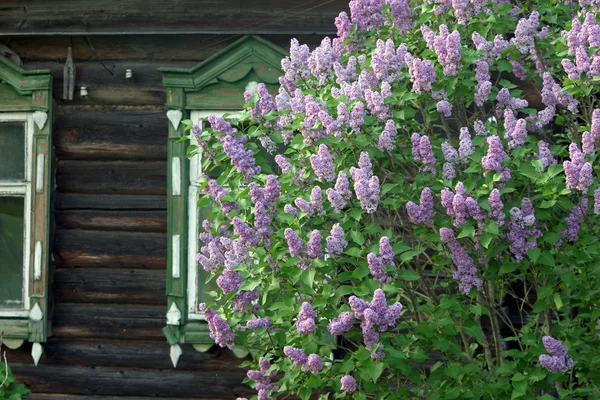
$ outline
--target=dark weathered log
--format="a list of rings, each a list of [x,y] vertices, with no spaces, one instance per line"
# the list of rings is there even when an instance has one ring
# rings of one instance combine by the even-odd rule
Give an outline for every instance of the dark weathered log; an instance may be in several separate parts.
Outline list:
[[[91,266],[121,268],[137,268],[164,269],[166,265],[166,233],[122,232],[77,230],[66,230],[60,229],[56,231],[54,247],[55,264],[60,267],[72,267]]]
[[[105,161],[64,160],[58,162],[56,180],[59,192],[102,194],[118,194],[161,195],[166,194],[167,178],[167,167],[166,162],[118,161]]]
[[[115,211],[93,210],[69,210],[55,212],[56,224],[58,228],[80,229],[93,230],[127,231],[150,232],[166,232],[167,226],[167,211]]]
[[[53,143],[55,147],[57,156],[61,159],[82,160],[102,160],[111,159],[118,160],[129,159],[152,160],[167,160],[167,143],[168,121],[164,111],[158,112],[145,111],[137,112],[115,110],[108,112],[69,112],[63,107],[63,112],[57,115],[54,122]]]
[[[124,2],[117,0],[106,0],[102,2],[65,0],[48,2],[43,0],[29,0],[24,7],[20,1],[13,1],[3,4],[0,22],[0,33],[13,36],[21,34],[48,34],[52,33],[60,35],[118,33],[146,34],[161,33],[173,34],[178,33],[238,33],[245,34],[286,33],[290,34],[305,33],[331,34],[335,32],[334,19],[342,10],[347,10],[348,0],[321,1],[291,0],[284,1],[268,0],[245,2],[230,0],[215,0],[198,2],[194,0],[165,1],[161,0],[135,0]]]
[[[146,195],[142,196],[130,195],[99,195],[72,193],[58,193],[55,205],[56,210],[152,210],[167,210],[167,195],[156,195],[152,196]]]
[[[163,397],[202,398],[235,398],[239,396],[250,396],[256,392],[242,383],[245,374],[243,370],[214,371],[210,372],[192,371],[182,371],[174,369],[156,370],[116,368],[111,367],[77,366],[54,366],[40,365],[36,367],[30,364],[14,364],[10,365],[16,376],[34,392],[49,393],[58,393],[80,395],[107,395]]]
[[[166,322],[166,308],[162,306],[117,304],[88,304],[56,303],[53,320],[53,329],[56,336],[64,338],[99,338],[132,340],[147,339],[159,339],[164,338],[162,330]]]
[[[166,286],[166,279],[164,271],[160,270],[122,269],[89,268],[71,269],[59,268],[55,270],[53,289],[55,302],[80,303],[110,303],[133,304],[162,305],[166,304],[166,299],[164,295]]]
[[[42,393],[34,393],[27,397],[27,400],[183,400],[183,398],[163,397],[150,397],[128,396],[100,396],[76,395],[64,394]],[[186,398],[185,400],[195,399],[210,400],[221,400],[223,399],[194,397],[192,398]]]
[[[115,340],[94,338],[90,339],[61,339],[51,338],[44,346],[44,354],[40,362],[44,365],[80,365],[109,366],[125,368],[174,369],[170,357],[170,347],[165,340]],[[176,370],[207,371],[214,371],[225,370],[238,371],[238,366],[242,360],[236,357],[231,351],[215,346],[205,353],[198,352],[189,344],[180,344],[183,354],[180,358]],[[25,344],[20,349],[7,351],[7,357],[10,364],[17,363],[28,364],[31,359],[31,345]]]

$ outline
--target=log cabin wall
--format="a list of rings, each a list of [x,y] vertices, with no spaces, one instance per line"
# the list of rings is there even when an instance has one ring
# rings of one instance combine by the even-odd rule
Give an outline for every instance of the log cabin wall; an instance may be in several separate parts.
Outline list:
[[[192,67],[246,34],[256,34],[286,49],[292,36],[314,47],[324,35],[335,32],[333,22],[339,11],[347,8],[347,1],[273,1],[111,0],[99,2],[72,0],[4,1],[0,24],[0,41],[20,55],[26,69],[52,69],[54,78],[54,164],[55,168],[53,261],[51,271],[52,334],[37,368],[31,362],[31,344],[6,353],[16,377],[33,391],[32,399],[131,399],[162,398],[233,399],[255,393],[241,382],[246,373],[237,367],[240,361],[231,352],[215,348],[200,354],[189,345],[181,345],[184,352],[176,369],[172,368],[168,345],[161,330],[166,320],[166,163],[168,126],[164,92],[158,67]],[[68,47],[72,46],[77,75],[74,101],[62,100],[63,70]],[[87,86],[88,97],[80,97],[79,86]],[[124,78],[127,68],[133,71],[132,79]]]

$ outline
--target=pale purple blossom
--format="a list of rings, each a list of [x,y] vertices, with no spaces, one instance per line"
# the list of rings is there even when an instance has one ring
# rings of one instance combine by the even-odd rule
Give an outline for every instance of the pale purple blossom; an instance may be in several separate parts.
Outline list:
[[[210,308],[206,308],[205,302],[199,305],[199,311],[204,313],[205,319],[209,326],[209,335],[215,342],[215,343],[221,347],[227,347],[231,350],[234,346],[235,337],[228,323]]]
[[[470,291],[473,287],[480,291],[483,283],[481,279],[477,278],[477,269],[473,260],[464,248],[463,248],[455,237],[452,229],[448,228],[440,228],[440,235],[441,241],[447,245],[451,250],[453,262],[457,269],[453,276],[454,279],[460,282],[459,289],[468,295]]]
[[[474,145],[473,147],[471,136],[469,132],[468,128],[464,127],[460,129],[460,133],[459,137],[460,141],[459,146],[459,157],[465,162],[468,157],[473,154],[474,150]]]
[[[432,190],[428,187],[426,187],[422,190],[420,200],[420,204],[416,204],[410,200],[406,205],[407,213],[411,221],[415,224],[423,224],[432,225],[433,223],[434,210],[433,197]]]
[[[282,155],[276,155],[275,157],[275,161],[282,171],[283,173],[287,173],[291,172],[292,166],[292,164]]]
[[[326,238],[326,245],[329,256],[335,256],[341,254],[344,250],[348,243],[344,238],[344,232],[339,224],[334,224],[330,232],[331,235]]]
[[[583,132],[582,137],[582,148],[583,152],[587,155],[592,156],[595,154],[595,148],[594,139],[590,133],[586,131],[587,132]]]
[[[551,373],[566,372],[573,368],[574,364],[573,359],[568,354],[568,348],[559,341],[549,336],[543,336],[543,343],[547,352],[551,355],[544,354],[539,356],[539,361],[541,365]]]
[[[482,157],[481,162],[486,174],[489,172],[493,171],[499,174],[503,174],[503,169],[502,164],[507,156],[506,152],[504,150],[499,137],[494,135],[492,136],[488,136],[486,140],[488,144],[488,151],[486,156]]]
[[[352,193],[349,188],[350,188],[350,184],[347,176],[345,172],[339,171],[334,189],[345,199],[349,201],[352,197]]]
[[[297,321],[296,326],[298,333],[303,334],[307,334],[312,333],[316,330],[315,319],[317,314],[311,305],[307,302],[303,302],[301,307],[301,311],[299,312]]]
[[[328,325],[328,331],[333,335],[338,336],[348,331],[353,327],[354,321],[354,314],[351,312],[342,312],[339,316],[332,319]]]
[[[351,393],[356,391],[357,385],[355,378],[354,378],[350,375],[345,375],[340,379],[341,383],[341,390],[345,392]]]
[[[505,206],[501,200],[500,191],[497,189],[493,189],[488,199],[489,209],[490,207],[489,217],[495,219],[498,226],[503,226],[505,222],[506,217],[503,210]]]
[[[290,253],[293,257],[298,257],[302,255],[306,252],[306,248],[304,243],[291,228],[285,228],[284,235],[288,245]]]
[[[452,107],[451,103],[446,100],[441,100],[436,104],[436,108],[439,113],[446,117],[451,117],[452,113]]]
[[[263,318],[258,318],[252,319],[247,321],[246,326],[246,328],[254,331],[258,329],[264,328],[268,328],[271,326],[271,322],[268,317],[261,317]]]
[[[538,152],[537,156],[540,161],[541,161],[544,168],[548,167],[549,165],[556,164],[557,162],[552,153],[549,147],[548,143],[544,142],[545,141],[542,141],[538,142]]]
[[[320,231],[315,229],[313,230],[307,243],[307,252],[308,256],[314,258],[318,258],[323,256],[322,241],[322,237]]]
[[[310,156],[311,165],[317,176],[317,179],[322,182],[330,182],[334,180],[336,176],[335,171],[335,167],[332,156],[328,149],[326,145],[322,144],[319,147],[318,154],[314,154]]]

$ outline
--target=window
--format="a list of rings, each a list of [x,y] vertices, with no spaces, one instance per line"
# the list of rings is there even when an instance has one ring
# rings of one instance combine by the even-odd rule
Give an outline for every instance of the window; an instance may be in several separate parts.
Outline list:
[[[51,71],[25,71],[0,56],[0,330],[3,334],[3,341],[8,347],[17,348],[25,341],[33,342],[32,356],[36,365],[40,359],[47,336],[47,298],[50,188],[50,167],[51,125],[48,121],[51,109]]]
[[[209,114],[234,113],[242,109],[244,102],[243,93],[250,82],[264,82],[270,90],[277,91],[281,74],[281,59],[288,54],[277,46],[256,36],[246,36],[191,69],[159,68],[167,94],[167,117],[169,121],[168,150],[168,198],[167,315],[167,325],[163,330],[171,348],[171,359],[175,367],[182,352],[179,343],[192,343],[197,351],[206,351],[214,344],[203,316],[198,310],[199,299],[216,283],[205,284],[204,272],[195,259],[199,247],[198,234],[202,231],[201,224],[211,207],[200,209],[196,207],[199,194],[196,179],[201,172],[199,156],[189,161],[185,154],[189,143],[180,139],[187,134],[181,121],[189,118],[195,123],[204,123]]]

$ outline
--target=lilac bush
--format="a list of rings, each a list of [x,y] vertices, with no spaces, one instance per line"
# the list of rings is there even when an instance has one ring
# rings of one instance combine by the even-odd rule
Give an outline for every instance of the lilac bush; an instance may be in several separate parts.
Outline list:
[[[372,399],[511,398],[600,398],[600,228],[600,183],[597,162],[600,133],[600,27],[596,20],[598,2],[550,0],[516,3],[509,0],[467,1],[350,0],[350,14],[342,12],[336,20],[337,35],[312,50],[293,39],[277,96],[259,85],[258,93],[245,93],[246,106],[239,119],[210,118],[211,127],[203,131],[187,123],[200,144],[207,175],[199,178],[203,195],[214,203],[209,222],[205,222],[198,262],[221,289],[203,308],[212,338],[221,347],[245,346],[254,358],[247,376],[259,399],[301,397]],[[208,178],[216,167],[221,173],[217,179]]]

